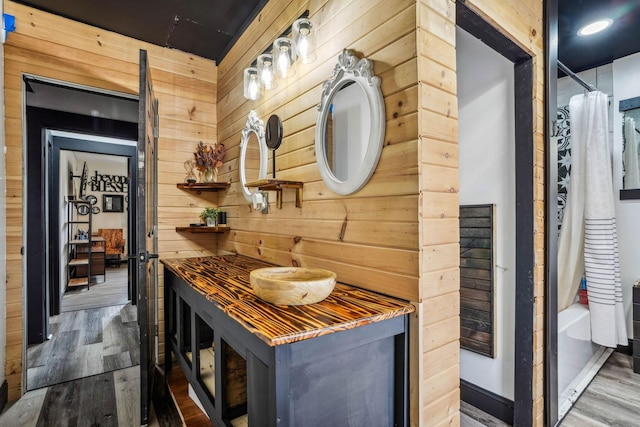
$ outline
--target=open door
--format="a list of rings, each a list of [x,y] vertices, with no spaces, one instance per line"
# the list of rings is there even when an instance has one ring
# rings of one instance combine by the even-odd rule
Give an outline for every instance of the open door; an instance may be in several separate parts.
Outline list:
[[[140,330],[140,385],[141,407],[141,425],[148,425],[150,404],[157,354],[157,309],[156,305],[157,281],[157,157],[158,119],[157,112],[158,102],[154,96],[146,50],[140,50],[140,86],[138,135],[138,176],[136,188],[137,217],[135,223],[137,238],[136,258],[135,262],[137,273],[138,319]]]

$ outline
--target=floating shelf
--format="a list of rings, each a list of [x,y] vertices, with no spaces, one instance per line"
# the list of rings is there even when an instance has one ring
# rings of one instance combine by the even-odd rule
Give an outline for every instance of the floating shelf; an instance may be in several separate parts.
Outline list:
[[[262,180],[256,181],[245,184],[246,187],[257,188],[262,191],[276,191],[277,195],[277,208],[282,209],[282,189],[289,188],[296,189],[296,199],[295,206],[301,209],[303,182],[297,181],[292,181],[276,179],[264,179]]]
[[[183,183],[178,183],[176,187],[185,190],[194,191],[198,194],[204,191],[209,192],[215,192],[223,190],[227,190],[230,185],[230,182],[215,182],[211,183],[189,183],[191,184]]]
[[[179,232],[202,233],[223,233],[229,230],[229,227],[225,226],[223,227],[217,226],[213,227],[209,226],[197,226],[195,227],[191,226],[186,227],[176,227],[176,231]]]

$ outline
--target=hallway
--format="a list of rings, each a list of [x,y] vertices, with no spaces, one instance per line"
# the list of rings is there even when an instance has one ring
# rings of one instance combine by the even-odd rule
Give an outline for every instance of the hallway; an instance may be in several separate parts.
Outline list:
[[[9,404],[0,417],[0,426],[77,426],[89,425],[112,426],[128,426],[137,425],[140,415],[140,345],[137,318],[137,308],[127,301],[128,278],[126,265],[119,268],[107,268],[104,281],[93,285],[88,289],[69,291],[63,296],[62,313],[50,318],[51,339],[41,344],[30,346],[27,351],[27,385],[30,391],[17,401]]]

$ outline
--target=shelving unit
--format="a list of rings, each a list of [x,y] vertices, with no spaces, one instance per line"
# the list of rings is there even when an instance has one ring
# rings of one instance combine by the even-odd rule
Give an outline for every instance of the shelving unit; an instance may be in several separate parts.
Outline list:
[[[277,198],[277,208],[282,209],[282,189],[296,189],[296,198],[295,205],[298,209],[302,207],[302,194],[303,182],[277,179],[264,179],[252,182],[246,184],[246,187],[255,188],[262,191],[275,191]]]
[[[229,182],[215,182],[211,183],[176,183],[177,188],[194,192],[199,195],[203,192],[212,192],[225,191],[229,188],[230,184]],[[176,227],[176,232],[203,233],[223,233],[229,230],[228,226],[222,227],[218,226],[214,227],[204,226],[183,226],[181,227]]]
[[[207,226],[191,226],[187,227],[176,227],[176,231],[179,232],[202,233],[223,233],[229,230],[229,227],[225,227],[217,226],[213,227]]]
[[[184,190],[193,191],[199,194],[204,191],[207,192],[226,190],[229,188],[230,184],[229,182],[215,182],[211,183],[178,183],[176,187]]]
[[[103,237],[92,235],[92,215],[91,204],[88,200],[74,199],[69,199],[67,207],[67,240],[68,244],[67,265],[67,288],[82,287],[86,286],[90,290],[91,280],[92,276],[105,275],[105,264],[106,242]],[[80,240],[78,237],[82,225],[86,225],[86,238]],[[85,209],[87,213],[81,216],[77,209]]]
[[[90,287],[91,269],[91,265],[89,261],[91,258],[91,245],[89,239],[77,239],[80,224],[87,226],[87,235],[91,236],[92,217],[91,204],[88,200],[73,199],[69,199],[67,207],[67,240],[68,244],[67,271],[67,288],[87,286],[88,290]],[[79,247],[86,247],[87,258],[77,258]],[[78,209],[87,209],[86,220],[80,220]],[[84,267],[86,274],[80,275],[79,270]]]

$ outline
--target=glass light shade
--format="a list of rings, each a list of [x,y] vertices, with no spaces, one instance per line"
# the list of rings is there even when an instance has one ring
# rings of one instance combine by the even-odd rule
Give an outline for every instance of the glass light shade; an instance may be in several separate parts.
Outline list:
[[[282,37],[275,40],[273,46],[273,56],[276,74],[280,78],[287,78],[296,74],[293,66],[296,57],[292,39]]]
[[[306,18],[302,18],[295,21],[292,26],[293,42],[296,48],[296,52],[302,63],[310,63],[316,60],[316,49],[314,25],[312,21]]]
[[[265,90],[270,90],[277,87],[275,71],[274,66],[273,56],[270,54],[260,54],[257,59],[257,66],[259,78],[262,85]]]
[[[244,98],[251,100],[257,100],[261,97],[262,91],[262,86],[258,74],[258,69],[255,67],[249,67],[244,70]]]

